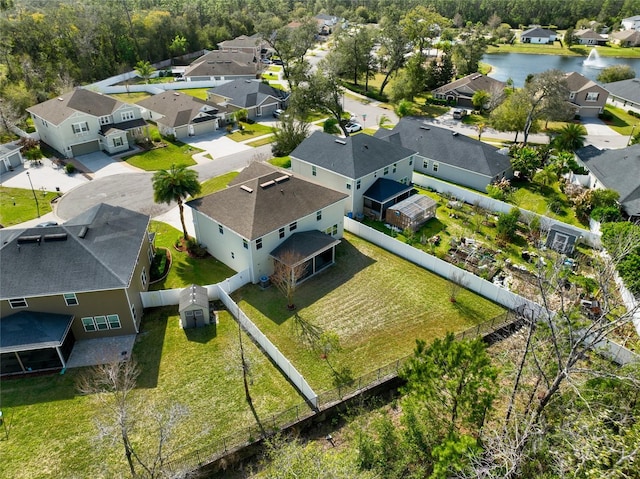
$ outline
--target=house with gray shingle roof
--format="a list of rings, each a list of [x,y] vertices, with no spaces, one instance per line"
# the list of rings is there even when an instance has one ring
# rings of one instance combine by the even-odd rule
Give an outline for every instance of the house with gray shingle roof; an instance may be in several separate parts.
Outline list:
[[[142,108],[143,117],[156,123],[161,134],[167,136],[172,135],[177,138],[197,135],[217,130],[226,120],[227,110],[223,107],[210,103],[187,94],[175,91],[166,91],[141,100],[137,105]]]
[[[598,45],[602,46],[606,45],[607,41],[607,37],[600,34],[591,29],[579,29],[574,31],[573,36],[576,40],[578,44],[585,45]]]
[[[608,188],[616,191],[620,194],[619,202],[624,213],[633,220],[640,220],[640,143],[621,149],[601,150],[591,145],[578,150],[574,153],[579,163],[589,170],[589,188]]]
[[[474,73],[442,86],[432,91],[434,98],[449,101],[461,106],[472,108],[474,107],[472,100],[473,95],[478,91],[482,90],[492,95],[501,95],[505,87],[505,83],[482,74],[478,73]]]
[[[615,105],[625,109],[625,110],[632,109],[640,113],[640,78],[633,78],[604,84],[604,88],[608,91],[609,95],[608,100]]]
[[[259,75],[262,63],[251,53],[214,50],[195,60],[186,68],[183,77],[188,81],[216,81],[222,83],[238,79],[256,79]]]
[[[77,88],[58,97],[27,108],[41,141],[45,143],[63,155],[69,158],[103,150],[110,154],[122,153],[130,149],[136,139],[144,136],[146,124],[138,105],[121,102],[111,97],[82,88]]]
[[[513,172],[509,157],[493,146],[447,129],[424,123],[424,119],[419,117],[403,117],[393,130],[378,130],[375,136],[391,143],[396,144],[417,152],[413,167],[415,171],[447,181],[485,192],[487,185],[502,178],[512,178]]]
[[[292,171],[314,182],[348,195],[345,205],[345,214],[362,215],[383,219],[386,208],[412,195],[411,181],[415,151],[365,134],[357,134],[342,139],[318,130],[307,138],[290,154]]]
[[[520,43],[546,44],[552,44],[557,38],[556,32],[551,30],[538,27],[532,27],[522,32],[520,36]]]
[[[11,170],[15,167],[22,165],[25,162],[21,154],[21,147],[15,144],[4,144],[0,146],[0,174]]]
[[[633,30],[621,30],[623,31],[614,32],[610,34],[610,38],[612,43],[619,45],[623,47],[634,47],[640,45],[640,32]]]
[[[607,90],[595,82],[576,72],[566,73],[567,86],[569,90],[569,96],[568,100],[573,106],[577,114],[583,117],[596,117],[603,112],[609,95]]]
[[[257,117],[268,116],[272,115],[276,109],[285,109],[289,97],[289,93],[272,87],[265,83],[259,80],[236,80],[221,85],[207,91],[207,99],[211,102],[226,107],[231,111],[245,108],[248,112],[248,117],[254,119]]]
[[[220,51],[234,53],[244,53],[249,54],[258,61],[265,55],[267,48],[267,44],[258,33],[250,36],[242,35],[230,40],[226,40],[217,44]]]
[[[343,234],[344,201],[348,195],[311,182],[288,171],[253,162],[225,189],[204,197],[191,200],[186,204],[192,209],[194,226],[197,239],[212,255],[237,272],[249,270],[252,282],[258,283],[262,277],[271,275],[274,271],[272,252],[290,239],[289,247],[309,261],[311,271],[320,271],[315,267],[333,262],[335,248]],[[305,232],[305,235],[291,239],[294,235]],[[307,249],[311,243],[315,245],[312,252]]]
[[[119,207],[99,204],[58,226],[6,229],[0,230],[0,337],[2,357],[2,374],[22,373],[28,370],[47,369],[51,358],[56,367],[64,367],[75,340],[135,334],[139,331],[143,310],[140,292],[148,290],[150,266],[154,252],[148,232],[149,216]]]

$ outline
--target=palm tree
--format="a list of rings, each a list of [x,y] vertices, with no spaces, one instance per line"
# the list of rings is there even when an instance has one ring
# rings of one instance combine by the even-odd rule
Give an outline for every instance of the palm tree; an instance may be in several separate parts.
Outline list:
[[[154,201],[157,203],[165,203],[169,204],[173,201],[177,202],[179,209],[181,222],[185,241],[189,239],[184,219],[184,211],[183,200],[190,196],[198,195],[201,191],[201,186],[198,180],[198,172],[189,169],[184,165],[177,165],[173,164],[169,170],[161,170],[156,172],[152,178],[152,182],[154,193]]]
[[[135,70],[139,77],[145,80],[145,83],[149,83],[150,78],[156,70],[149,61],[139,60],[135,66]]]
[[[586,139],[587,131],[583,125],[574,123],[570,123],[563,127],[558,135],[554,140],[554,146],[561,151],[575,151],[583,147]]]

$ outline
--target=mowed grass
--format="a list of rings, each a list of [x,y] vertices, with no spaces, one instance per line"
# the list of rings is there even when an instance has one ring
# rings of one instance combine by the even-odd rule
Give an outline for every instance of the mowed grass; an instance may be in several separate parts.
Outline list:
[[[157,148],[130,156],[125,159],[128,164],[147,171],[165,170],[171,168],[172,164],[191,166],[196,164],[192,157],[193,154],[203,151],[178,141],[172,142],[165,138],[162,140],[166,145],[165,147]]]
[[[201,193],[197,196],[202,197],[223,189],[226,188],[230,181],[234,179],[240,172],[233,171],[228,173],[209,179],[201,183]]]
[[[640,119],[631,115],[624,109],[607,104],[604,109],[612,114],[612,120],[605,122],[610,128],[624,136],[629,136],[633,133],[637,134],[639,131],[637,127],[634,131],[634,125],[640,125]]]
[[[218,283],[235,274],[233,270],[215,258],[210,256],[204,259],[192,258],[185,252],[177,251],[173,246],[178,238],[183,236],[182,232],[165,223],[152,221],[150,230],[156,233],[155,246],[168,248],[172,257],[172,264],[169,273],[165,279],[150,286],[150,290],[159,290],[185,287],[193,284],[206,285]]]
[[[110,96],[120,101],[128,103],[136,103],[152,96],[152,94],[145,92],[132,92],[128,93],[124,93],[110,94]]]
[[[575,210],[566,195],[560,191],[559,187],[557,182],[549,186],[542,185],[534,182],[514,182],[511,184],[517,188],[508,200],[519,208],[525,209],[539,214],[548,216],[566,223],[582,228],[587,228],[576,217]],[[552,206],[557,209],[552,211]]]
[[[240,122],[243,128],[242,130],[237,130],[232,133],[227,135],[228,138],[233,140],[239,142],[247,140],[261,136],[271,134],[273,133],[273,127],[267,126],[257,123],[249,124],[244,122]]]
[[[337,376],[356,378],[411,354],[418,338],[429,342],[449,331],[458,332],[493,318],[504,312],[503,308],[466,290],[460,293],[455,304],[450,301],[450,282],[355,236],[347,233],[337,249],[336,264],[300,285],[293,298],[297,308],[293,313],[287,309],[285,297],[274,285],[264,291],[254,284],[246,286],[234,294],[242,309],[290,360],[318,393],[335,388]],[[340,340],[340,351],[332,350],[324,360],[320,351],[312,348],[301,331],[311,327],[319,330],[336,333]]]
[[[183,93],[187,94],[199,99],[203,100],[207,100],[207,92],[212,88],[190,88],[186,89],[183,89],[177,90]]]
[[[38,217],[38,209],[41,216],[52,211],[51,202],[59,195],[55,192],[43,192],[39,190],[34,191],[38,202],[38,207],[34,198],[34,192],[29,189],[11,188],[0,186],[0,225],[5,226],[10,226],[34,219]]]
[[[166,447],[175,459],[208,445],[217,443],[223,437],[256,425],[256,421],[245,399],[242,375],[237,324],[227,312],[219,313],[219,324],[186,331],[180,329],[176,306],[147,310],[133,353],[142,370],[130,403],[141,406],[141,411],[147,419],[153,404],[166,411],[170,404],[178,403],[188,408],[188,415],[179,421]],[[85,368],[67,370],[66,374],[3,380],[0,395],[3,413],[9,432],[9,439],[0,441],[0,456],[2,460],[2,477],[17,479],[101,477],[129,477],[121,442],[116,438],[113,446],[107,441],[99,440],[94,418],[100,414],[94,397],[78,395],[75,381]],[[303,400],[281,374],[247,337],[243,336],[244,351],[250,365],[250,391],[258,418],[266,422],[273,414],[301,404],[301,413],[305,412]],[[131,439],[146,458],[156,443],[151,428],[142,432],[135,430]],[[144,426],[150,426],[142,419]]]

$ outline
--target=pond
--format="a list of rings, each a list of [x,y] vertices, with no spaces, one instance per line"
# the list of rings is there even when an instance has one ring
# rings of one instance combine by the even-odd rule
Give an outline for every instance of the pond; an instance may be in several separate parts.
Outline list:
[[[531,73],[539,73],[551,69],[557,69],[568,72],[575,71],[594,81],[603,68],[613,65],[623,64],[630,65],[635,71],[636,75],[640,74],[640,58],[632,58],[594,57],[590,55],[589,59],[579,56],[565,56],[537,54],[505,53],[484,54],[482,62],[493,66],[489,76],[504,82],[510,77],[516,87],[522,87],[527,75]]]

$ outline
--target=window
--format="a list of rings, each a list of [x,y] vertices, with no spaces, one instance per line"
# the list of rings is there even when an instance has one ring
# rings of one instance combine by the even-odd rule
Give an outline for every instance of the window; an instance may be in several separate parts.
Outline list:
[[[248,249],[248,241],[245,239],[243,239],[243,247],[246,249]]]
[[[388,175],[389,173],[389,167],[385,167],[383,171],[383,175]]]
[[[317,171],[316,166],[312,166],[312,176],[316,176],[317,175]]]
[[[400,182],[404,184],[407,184],[408,186],[409,182],[408,177],[404,177]]]
[[[219,232],[222,236],[224,233],[223,226],[221,225],[219,225]]]
[[[148,255],[149,262],[152,263],[153,263],[154,256],[154,252],[152,247],[149,247],[147,251]]]
[[[235,253],[233,252],[231,252],[231,258],[234,259],[235,259]]]
[[[569,96],[570,100],[576,99],[575,98],[575,92],[571,92]]]
[[[356,182],[356,189],[360,189],[361,187],[361,181],[359,178]]]
[[[96,327],[94,322],[93,317],[84,317],[86,318],[82,318],[82,323],[85,331],[87,332],[96,331]]]
[[[394,162],[393,167],[392,173],[396,173],[397,169],[397,164],[395,163]]]
[[[410,166],[413,165],[413,156],[411,156],[409,160],[409,164]]]
[[[124,145],[123,141],[121,137],[117,137],[113,139],[113,146],[115,147],[119,147]]]
[[[322,211],[318,211],[316,214],[316,220],[319,221],[322,219]]]
[[[131,309],[132,317],[135,321],[137,319],[135,305],[131,305]]]
[[[439,164],[434,162],[433,165],[433,171],[436,172],[438,171]]]
[[[75,293],[65,293],[67,294],[63,294],[64,299],[67,306],[74,306],[79,304]]]
[[[79,122],[81,123],[76,123],[72,124],[72,129],[74,134],[78,135],[82,135],[87,133],[89,130],[88,123],[86,122]]]
[[[107,319],[108,323],[110,329],[121,329],[121,325],[118,314],[110,314],[112,315],[107,315]],[[134,313],[134,318],[135,316],[135,309],[133,309]]]
[[[44,126],[48,128],[48,124],[45,120],[41,120],[41,121],[43,125]]]
[[[346,188],[347,190],[351,190],[352,186],[351,183],[346,183]]]
[[[148,276],[147,278],[146,268],[143,267],[141,274],[141,281],[143,288],[146,288],[147,284]]]
[[[335,224],[333,226],[333,235],[336,235],[338,232],[338,226],[339,225]]]
[[[285,234],[285,228],[280,228],[279,231],[279,237],[280,239],[284,238]]]
[[[133,111],[124,111],[126,112],[122,112],[121,115],[122,121],[129,121],[134,119],[134,115]]]
[[[423,167],[424,169],[428,169],[429,167],[429,162],[428,160],[424,160],[423,163]]]
[[[599,96],[599,93],[597,92],[588,92],[586,97],[586,101],[597,101]]]
[[[289,230],[290,232],[296,230],[297,228],[297,222],[292,222],[289,226]]]
[[[95,318],[94,316],[94,321],[97,328],[97,330],[105,330],[109,329],[109,327],[107,321],[106,316],[96,316]]]
[[[12,309],[29,307],[28,306],[28,305],[25,298],[16,298],[14,299],[9,299],[9,303]]]
[[[256,241],[256,248],[257,250],[262,249],[263,244],[262,243],[262,238],[258,238]]]
[[[99,118],[99,121],[100,125],[106,125],[111,123],[111,120],[109,116],[103,116]]]

